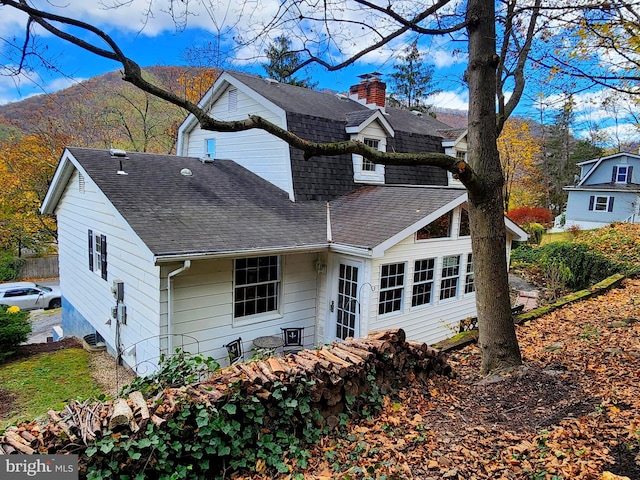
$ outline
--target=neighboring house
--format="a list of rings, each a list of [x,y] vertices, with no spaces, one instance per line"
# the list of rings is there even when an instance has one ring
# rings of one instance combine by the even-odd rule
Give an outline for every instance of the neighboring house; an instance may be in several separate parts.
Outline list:
[[[221,360],[226,358],[225,344],[240,337],[247,356],[255,337],[279,335],[283,327],[304,327],[304,345],[308,347],[385,328],[403,327],[412,340],[434,343],[457,332],[461,321],[476,314],[473,262],[464,188],[449,186],[446,172],[432,167],[383,167],[354,154],[305,160],[301,152],[259,130],[234,133],[204,132],[190,116],[180,128],[178,156],[76,148],[65,149],[41,210],[57,214],[64,335],[97,334],[132,367],[156,361],[159,355],[181,345]],[[382,150],[443,152],[443,124],[432,118],[383,107],[384,83],[369,77],[351,90],[358,99],[281,84],[245,74],[223,73],[202,102],[216,117],[226,120],[245,118],[248,113],[258,114],[312,141],[334,141],[356,138]],[[526,240],[526,233],[506,218],[508,257],[511,240]],[[365,104],[374,97],[383,105]]]
[[[563,189],[568,192],[568,196],[564,228],[567,229],[575,226],[581,229],[591,229],[605,226],[613,222],[627,222],[636,223],[640,222],[640,156],[629,153],[619,153],[612,155],[578,163],[581,170],[579,179],[575,186],[568,186]]]

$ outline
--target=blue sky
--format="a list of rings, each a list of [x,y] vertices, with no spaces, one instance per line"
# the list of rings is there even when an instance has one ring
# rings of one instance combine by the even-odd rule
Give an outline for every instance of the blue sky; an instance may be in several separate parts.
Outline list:
[[[125,54],[143,66],[160,65],[187,65],[186,54],[190,46],[202,46],[220,37],[224,48],[234,47],[232,39],[238,32],[255,30],[256,26],[272,16],[280,3],[273,0],[257,0],[253,3],[210,2],[207,9],[204,2],[188,2],[194,9],[185,30],[177,34],[174,19],[167,13],[171,0],[155,0],[154,16],[145,16],[144,11],[148,4],[145,0],[132,0],[124,6],[115,9],[105,8],[103,3],[89,0],[67,0],[57,13],[78,18],[101,27],[116,40]],[[33,95],[57,91],[73,83],[119,68],[119,64],[99,57],[49,35],[42,35],[40,40],[54,60],[56,69],[39,68],[27,77],[16,78],[4,75],[0,76],[0,104],[6,104]],[[444,38],[435,38],[429,44],[421,43],[420,48],[426,60],[435,66],[434,81],[442,92],[428,101],[436,107],[458,109],[466,109],[468,104],[467,91],[461,79],[466,63],[464,54],[452,53],[462,46]],[[404,37],[383,51],[373,52],[353,66],[332,73],[316,68],[308,73],[321,87],[344,92],[358,80],[357,75],[377,71],[387,75],[393,72],[394,57],[411,39]],[[604,127],[611,126],[610,113],[603,111],[599,104],[606,93],[586,92],[576,97],[578,128],[595,122]],[[3,39],[10,39],[12,35],[21,36],[24,26],[24,17],[18,12],[0,6],[0,65],[11,64],[10,53]],[[235,58],[228,66],[263,75],[259,56],[266,44],[234,50]],[[540,111],[532,106],[539,94],[535,82],[529,82],[529,87],[516,113],[538,120]],[[367,38],[359,38],[356,33],[347,43],[346,50],[358,50],[367,44]],[[562,99],[547,95],[542,97],[547,105],[546,113],[553,113],[553,108],[561,106]],[[623,126],[615,131],[620,135],[638,135],[636,130]],[[34,4],[51,5],[43,0],[35,0]]]

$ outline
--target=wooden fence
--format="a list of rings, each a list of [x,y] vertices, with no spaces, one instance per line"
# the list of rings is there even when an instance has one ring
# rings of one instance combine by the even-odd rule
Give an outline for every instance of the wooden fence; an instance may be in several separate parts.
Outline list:
[[[25,258],[25,262],[20,271],[20,275],[21,279],[53,278],[59,276],[58,263],[58,255],[53,256]]]

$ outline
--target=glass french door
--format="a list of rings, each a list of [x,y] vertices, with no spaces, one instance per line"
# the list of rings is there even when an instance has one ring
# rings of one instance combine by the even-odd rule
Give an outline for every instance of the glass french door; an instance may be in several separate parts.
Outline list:
[[[359,305],[357,296],[358,292],[358,284],[359,266],[355,264],[340,262],[338,270],[337,295],[335,310],[335,337],[338,339],[344,339],[348,337],[357,337],[358,330]]]

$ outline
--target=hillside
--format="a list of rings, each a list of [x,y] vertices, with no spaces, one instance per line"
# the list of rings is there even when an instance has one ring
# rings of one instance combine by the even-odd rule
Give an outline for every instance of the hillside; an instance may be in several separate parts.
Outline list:
[[[21,101],[0,106],[0,127],[6,130],[8,124],[18,129],[25,135],[41,135],[63,139],[64,143],[77,146],[102,148],[117,147],[131,150],[167,153],[173,151],[177,128],[187,114],[184,110],[144,93],[122,80],[119,72],[114,71],[87,80],[55,93],[31,97]],[[150,80],[179,95],[197,102],[218,77],[218,71],[210,69],[199,69],[184,67],[163,67],[157,66],[143,69]]]
[[[37,95],[21,101],[0,106],[0,131],[10,125],[27,135],[43,133],[67,138],[66,143],[78,146],[104,148],[112,146],[139,151],[150,151],[165,153],[172,150],[177,126],[186,117],[186,112],[143,93],[121,79],[120,71],[113,71],[84,81],[56,93]],[[197,102],[217,77],[217,72],[185,67],[153,66],[145,69],[146,74],[154,81],[180,95],[185,95]],[[465,128],[467,124],[466,112],[452,109],[438,109],[436,113],[438,119],[454,128]]]

